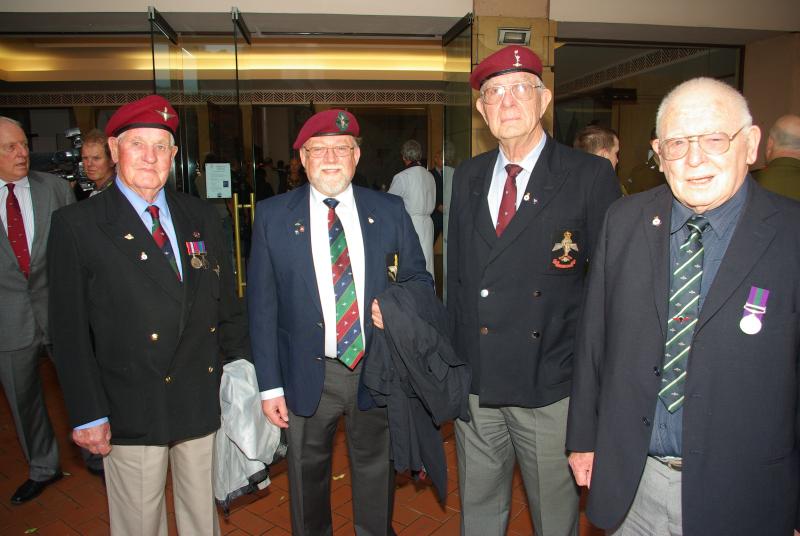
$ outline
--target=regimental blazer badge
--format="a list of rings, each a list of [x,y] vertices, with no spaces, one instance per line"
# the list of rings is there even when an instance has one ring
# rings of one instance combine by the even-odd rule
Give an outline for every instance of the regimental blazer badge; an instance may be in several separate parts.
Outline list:
[[[553,266],[559,269],[566,269],[573,268],[576,264],[576,259],[569,254],[572,252],[578,252],[579,250],[578,245],[573,240],[573,233],[567,230],[563,232],[563,237],[561,241],[555,243],[552,249],[553,252],[560,251],[562,254],[552,259]]]

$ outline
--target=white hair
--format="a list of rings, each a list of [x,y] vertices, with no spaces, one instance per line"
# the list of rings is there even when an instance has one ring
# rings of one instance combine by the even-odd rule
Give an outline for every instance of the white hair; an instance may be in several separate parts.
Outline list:
[[[12,124],[18,127],[19,128],[24,130],[24,129],[21,123],[15,119],[4,116],[0,116],[0,122],[4,122]]]
[[[422,156],[422,148],[420,144],[415,140],[407,140],[403,145],[401,149],[401,155],[403,159],[414,162],[420,160]]]
[[[656,132],[659,138],[663,135],[662,129],[664,117],[673,107],[676,100],[686,94],[715,93],[724,98],[727,104],[739,115],[741,124],[745,127],[751,126],[753,120],[745,97],[738,91],[730,85],[715,79],[707,77],[698,77],[679,84],[666,95],[659,106],[656,117]]]

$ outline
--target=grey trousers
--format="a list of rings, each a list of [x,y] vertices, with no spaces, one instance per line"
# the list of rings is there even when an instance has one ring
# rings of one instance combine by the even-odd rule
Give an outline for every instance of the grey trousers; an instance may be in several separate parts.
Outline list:
[[[579,493],[568,466],[565,445],[568,398],[541,408],[504,407],[500,408],[481,408],[477,395],[469,395],[469,404],[472,420],[468,423],[458,420],[455,427],[456,434],[461,502],[461,534],[479,536],[504,536],[508,525],[512,491],[511,486],[515,462],[519,463],[528,500],[531,517],[537,536],[578,536],[578,513]]]
[[[0,351],[0,377],[11,411],[20,444],[24,455],[29,464],[29,479],[37,481],[48,480],[60,471],[59,454],[58,447],[44,402],[41,383],[38,371],[39,360],[44,349],[39,336],[32,345],[22,349],[11,351]]]
[[[290,487],[292,532],[296,536],[320,536],[332,534],[332,523],[330,487],[332,475],[331,462],[334,436],[340,416],[344,415],[346,436],[350,465],[355,533],[359,536],[382,536],[393,533],[391,524],[393,507],[395,474],[389,455],[389,435],[386,408],[376,408],[366,411],[358,410],[357,397],[361,363],[352,372],[342,364],[326,358],[325,380],[320,403],[314,415],[305,418],[291,413],[287,432],[288,448],[287,455]]]
[[[682,509],[681,500],[682,476],[681,472],[672,470],[656,460],[648,457],[642,477],[631,507],[621,525],[606,533],[613,536],[682,536]]]

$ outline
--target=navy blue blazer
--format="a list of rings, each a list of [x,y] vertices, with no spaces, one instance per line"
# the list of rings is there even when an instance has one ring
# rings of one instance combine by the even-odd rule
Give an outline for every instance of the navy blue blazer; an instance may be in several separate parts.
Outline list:
[[[295,415],[308,416],[313,415],[319,403],[323,387],[325,366],[324,343],[324,325],[311,248],[309,199],[311,187],[307,184],[298,189],[258,202],[248,269],[248,303],[254,361],[260,390],[283,387],[288,407]],[[397,281],[418,280],[434,284],[426,269],[418,237],[399,197],[353,185],[365,249],[365,297],[360,304],[363,317],[368,360],[373,325],[370,312],[372,299],[388,286],[387,256],[397,252],[399,259]],[[359,391],[359,407],[366,409],[375,404],[361,383]]]

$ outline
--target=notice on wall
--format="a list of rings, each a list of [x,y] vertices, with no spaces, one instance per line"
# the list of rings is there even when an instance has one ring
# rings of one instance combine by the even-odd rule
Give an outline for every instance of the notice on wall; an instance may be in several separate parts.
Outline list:
[[[231,198],[232,194],[231,183],[231,171],[229,163],[207,163],[205,166],[206,190],[207,199],[224,198]]]

